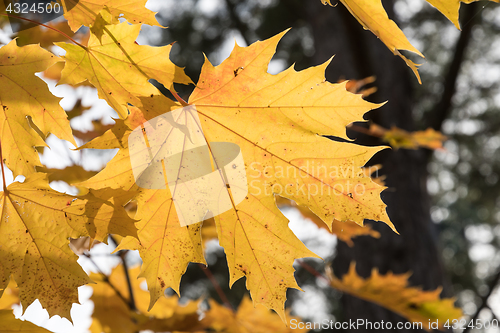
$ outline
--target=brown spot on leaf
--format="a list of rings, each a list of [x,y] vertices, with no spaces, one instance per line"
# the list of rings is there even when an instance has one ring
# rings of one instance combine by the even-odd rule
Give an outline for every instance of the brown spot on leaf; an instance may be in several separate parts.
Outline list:
[[[243,67],[239,67],[235,69],[234,72],[234,76],[237,77],[240,72],[240,71],[244,69]]]
[[[157,277],[157,278],[162,289],[166,288],[165,287],[165,283],[161,277]]]

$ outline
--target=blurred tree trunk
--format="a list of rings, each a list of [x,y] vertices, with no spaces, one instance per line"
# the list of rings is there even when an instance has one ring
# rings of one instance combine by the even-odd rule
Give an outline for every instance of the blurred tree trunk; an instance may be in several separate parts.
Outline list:
[[[445,294],[449,293],[437,245],[437,234],[430,217],[429,197],[426,188],[428,154],[422,150],[387,150],[377,154],[369,164],[381,163],[383,167],[380,173],[387,175],[386,182],[387,189],[381,195],[387,205],[388,214],[401,235],[394,234],[384,223],[372,223],[373,227],[381,233],[381,238],[359,237],[354,240],[355,246],[351,248],[339,241],[333,267],[335,274],[340,277],[347,272],[350,262],[355,261],[358,274],[367,278],[375,266],[383,275],[389,271],[396,273],[413,272],[409,282],[415,286],[421,286],[427,291],[444,285]],[[412,112],[412,85],[418,82],[402,59],[396,56],[379,40],[370,32],[363,29],[341,3],[334,8],[323,7],[319,1],[309,1],[306,6],[307,19],[311,24],[316,52],[313,59],[315,64],[321,63],[330,58],[332,54],[336,55],[327,71],[327,80],[333,82],[342,78],[361,79],[372,75],[376,76],[377,93],[369,97],[370,101],[378,103],[388,101],[386,105],[368,114],[366,117],[387,128],[394,126],[411,131],[415,130]],[[343,315],[342,321],[364,319],[372,322],[389,321],[393,322],[393,327],[404,318],[376,305],[345,294],[342,301]],[[354,133],[348,133],[355,135],[358,143],[373,145],[382,142]],[[390,18],[395,18],[392,8],[393,2],[387,0],[384,4]],[[402,330],[399,332],[415,332],[412,330]]]

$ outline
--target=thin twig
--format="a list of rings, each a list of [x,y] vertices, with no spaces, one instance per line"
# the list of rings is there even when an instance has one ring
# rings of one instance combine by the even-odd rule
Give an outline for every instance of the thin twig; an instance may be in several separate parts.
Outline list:
[[[453,54],[453,58],[450,63],[449,67],[443,82],[444,89],[440,101],[436,104],[431,113],[430,121],[427,127],[431,127],[435,130],[440,131],[444,121],[449,115],[452,105],[451,101],[456,92],[456,83],[465,57],[465,53],[470,43],[473,28],[478,21],[476,14],[480,5],[479,3],[472,3],[466,7],[466,10],[463,16],[463,20],[469,23],[465,24],[455,47]]]
[[[132,310],[135,310],[131,308],[130,307],[130,303],[110,281],[108,276],[104,273],[91,257],[91,255],[87,253],[82,254],[92,263],[102,277],[103,278],[103,282],[107,283],[113,290],[122,301]]]
[[[303,261],[299,259],[295,260],[305,269],[310,273],[316,277],[321,279],[327,282],[328,283],[330,283],[330,280],[326,277],[311,266]]]
[[[117,253],[117,254],[120,258],[121,259],[124,270],[124,272],[127,283],[129,294],[128,306],[132,311],[136,311],[138,310],[136,305],[135,300],[133,289],[129,273],[128,266],[127,262],[126,262],[125,258],[126,254],[127,256],[128,250],[122,250]],[[108,238],[115,244],[115,248],[118,244],[117,241],[111,236],[113,235],[109,235]]]
[[[234,311],[236,311],[235,310],[227,298],[225,294],[217,281],[207,266],[204,265],[199,263],[199,266],[211,282],[215,289],[217,293],[226,307]]]
[[[67,38],[77,45],[85,49],[87,48],[83,45],[79,43],[69,36],[63,32],[55,28],[33,20],[25,18],[10,14],[2,13],[0,13],[0,15],[6,16],[22,20],[27,21],[33,23],[37,25],[43,26],[60,34]]]

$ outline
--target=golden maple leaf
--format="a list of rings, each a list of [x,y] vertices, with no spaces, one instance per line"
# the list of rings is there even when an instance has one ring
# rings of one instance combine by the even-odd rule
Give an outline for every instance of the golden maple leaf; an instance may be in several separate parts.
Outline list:
[[[469,4],[479,0],[428,0],[426,1],[435,7],[444,15],[455,25],[457,29],[460,29],[459,18],[459,10],[461,3]],[[499,3],[499,0],[489,0],[495,2]]]
[[[141,108],[129,108],[130,117],[116,122],[115,128],[80,148],[121,148],[104,170],[81,185],[92,188],[110,187],[137,190],[137,182],[150,175],[154,176],[149,184],[158,180],[162,187],[157,188],[144,186],[137,197],[138,207],[136,215],[139,239],[127,238],[120,244],[119,249],[139,249],[144,262],[141,275],[146,277],[151,295],[150,309],[168,286],[177,291],[180,279],[189,261],[203,262],[199,223],[184,226],[172,194],[177,190],[167,190],[164,175],[146,170],[149,163],[140,144],[131,140],[132,132],[142,127],[145,132],[151,120],[168,112],[189,120],[196,108],[206,142],[226,142],[238,144],[245,159],[245,173],[254,186],[237,206],[215,216],[219,242],[224,247],[228,261],[231,284],[245,275],[247,279],[247,286],[255,303],[262,303],[275,310],[284,318],[284,304],[287,288],[298,288],[293,275],[293,261],[297,258],[314,256],[296,237],[287,226],[288,222],[277,208],[274,196],[278,194],[290,198],[307,207],[329,225],[336,219],[340,221],[351,220],[362,226],[365,218],[383,221],[395,230],[378,195],[384,188],[365,175],[362,166],[377,152],[384,148],[359,146],[348,143],[335,142],[320,135],[332,135],[347,139],[345,125],[362,119],[362,114],[378,106],[344,90],[346,83],[334,84],[324,81],[324,71],[328,63],[299,72],[291,68],[277,75],[267,74],[267,67],[282,34],[268,40],[255,43],[246,48],[236,46],[231,56],[216,68],[206,61],[196,88],[189,100],[189,106],[185,107],[160,96],[141,97]],[[154,156],[168,145],[150,141]],[[184,137],[184,145],[196,139],[193,131],[190,138]],[[313,194],[309,191],[315,186],[322,191]],[[187,124],[181,123],[177,127],[191,130]],[[196,195],[198,202],[211,198]],[[141,171],[134,170],[132,164],[138,164]],[[231,196],[238,189],[231,185]],[[171,133],[166,130],[159,133]]]
[[[446,321],[460,318],[463,315],[461,309],[454,307],[454,299],[450,298],[440,299],[441,288],[431,291],[423,291],[421,288],[408,286],[408,279],[411,273],[401,274],[397,275],[390,272],[381,276],[376,268],[373,269],[370,277],[365,279],[356,274],[355,263],[351,263],[348,273],[343,276],[342,279],[338,279],[328,267],[327,274],[331,286],[342,291],[384,307],[406,318],[410,321],[415,322],[422,323],[424,329],[428,331],[432,330],[428,323],[438,321],[441,330]]]
[[[0,134],[3,153],[7,166],[11,169],[15,176],[21,174],[26,176],[35,172],[35,166],[41,166],[37,152],[33,147],[46,146],[44,137],[51,133],[62,139],[70,142],[76,146],[66,114],[59,104],[60,99],[52,95],[43,81],[35,76],[34,72],[41,72],[61,59],[35,45],[30,45],[22,47],[18,47],[15,40],[0,48],[0,101]],[[30,117],[32,122],[37,128],[32,128],[26,118]]]
[[[40,173],[36,173],[27,177],[23,183],[15,182],[8,186],[7,191],[1,192],[0,249],[0,297],[12,274],[19,287],[19,296],[24,309],[37,298],[49,314],[69,318],[71,305],[78,302],[77,287],[91,282],[87,275],[76,262],[77,257],[68,246],[70,238],[77,238],[81,236],[90,236],[103,242],[108,230],[113,229],[123,235],[135,235],[133,222],[119,206],[114,206],[111,201],[100,199],[88,193],[82,199],[56,192],[48,186],[47,175]],[[107,189],[94,192],[102,197],[106,197]]]
[[[422,57],[424,57],[422,53],[415,48],[408,40],[404,34],[394,21],[389,18],[382,4],[381,0],[340,0],[350,12],[364,28],[371,31],[396,55],[400,56],[412,70],[420,83],[421,81],[417,68],[419,65],[410,60],[400,53],[399,50],[404,50],[413,52]],[[323,4],[327,4],[332,5],[330,0],[321,0]]]
[[[389,130],[373,123],[371,123],[367,134],[368,134],[380,137],[392,147],[396,149],[402,148],[407,149],[417,149],[421,147],[432,149],[443,149],[442,142],[448,139],[442,133],[431,128],[424,131],[409,132],[394,126]]]
[[[139,96],[147,96],[159,94],[158,90],[147,81],[151,79],[155,79],[163,83],[166,87],[170,88],[174,82],[186,84],[192,83],[191,79],[185,75],[182,69],[174,65],[169,59],[171,45],[160,47],[145,46],[136,44],[135,40],[140,32],[140,25],[132,25],[125,22],[117,25],[107,25],[100,40],[92,33],[87,47],[64,43],[55,43],[67,51],[66,55],[63,57],[66,61],[59,84],[70,84],[75,85],[87,80],[97,88],[100,98],[105,99],[123,119],[127,117],[127,104],[138,106],[142,105]]]
[[[156,26],[160,26],[155,18],[155,13],[145,7],[146,0],[123,0],[119,1],[111,0],[61,0],[64,10],[64,16],[68,21],[70,27],[75,32],[83,25],[88,27],[93,25],[100,11],[104,9],[109,11],[116,23],[119,17],[124,17],[129,22],[133,24],[146,24]]]
[[[249,297],[245,295],[240,304],[236,313],[232,310],[222,306],[213,300],[209,300],[210,310],[206,312],[202,322],[203,326],[216,332],[237,333],[266,333],[271,332],[276,333],[307,332],[308,330],[304,328],[300,329],[293,329],[285,325],[276,314],[271,312],[263,306],[258,306],[254,307]],[[292,316],[291,319],[295,319],[300,321],[300,318]],[[286,315],[290,316],[289,310]]]
[[[340,0],[364,28],[371,31],[396,55],[400,56],[412,70],[420,83],[421,81],[418,71],[419,64],[416,64],[401,54],[398,50],[405,50],[413,52],[422,57],[424,57],[408,40],[400,28],[388,16],[383,7],[381,0]],[[479,0],[427,0],[427,2],[434,6],[454,24],[460,30],[459,20],[459,10],[461,2],[468,4]],[[323,4],[333,6],[330,0],[320,0]],[[498,3],[500,0],[489,0]]]

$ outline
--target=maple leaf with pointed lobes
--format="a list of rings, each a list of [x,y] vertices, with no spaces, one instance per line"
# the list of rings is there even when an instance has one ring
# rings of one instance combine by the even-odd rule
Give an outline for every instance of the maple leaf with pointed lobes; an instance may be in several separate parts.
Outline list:
[[[59,138],[70,142],[76,146],[66,114],[59,104],[60,99],[52,95],[43,81],[34,75],[35,72],[41,72],[61,59],[35,45],[20,47],[16,46],[16,41],[11,41],[10,43],[0,48],[0,102],[0,136],[6,165],[13,171],[14,176],[21,174],[26,176],[35,172],[35,166],[41,166],[37,152],[33,147],[40,146],[46,146],[44,139],[50,132]],[[28,123],[27,117],[31,117],[32,121],[45,137],[41,137]]]
[[[444,328],[443,325],[448,321],[458,319],[463,316],[461,309],[455,307],[453,298],[440,299],[441,288],[431,291],[423,291],[421,288],[408,286],[408,279],[412,273],[400,274],[396,275],[391,272],[381,276],[376,268],[373,269],[370,277],[365,279],[356,274],[355,263],[351,263],[348,273],[340,279],[336,277],[327,265],[327,276],[332,287],[360,298],[377,304],[390,310],[413,322],[419,323],[423,323],[423,329],[430,331],[433,329],[426,323],[438,321],[440,330]]]
[[[289,69],[277,75],[267,74],[267,67],[282,34],[268,40],[255,43],[246,48],[236,46],[230,57],[217,67],[205,62],[198,84],[188,102],[197,109],[207,142],[232,142],[239,146],[244,157],[248,180],[257,180],[247,197],[235,207],[215,218],[219,241],[225,250],[228,261],[231,284],[245,275],[247,279],[247,286],[255,303],[262,303],[276,311],[284,319],[284,304],[287,288],[298,288],[293,275],[293,261],[298,257],[317,257],[301,243],[287,226],[288,222],[276,206],[274,194],[282,195],[308,207],[326,223],[331,224],[334,219],[341,221],[351,220],[362,225],[365,218],[383,221],[395,230],[386,213],[384,204],[378,196],[384,187],[377,184],[364,174],[362,167],[381,147],[365,147],[330,140],[320,135],[333,135],[347,139],[345,126],[354,121],[362,121],[362,114],[378,106],[344,90],[346,83],[334,84],[325,81],[324,71],[328,63],[299,72]],[[150,308],[167,287],[178,288],[178,281],[189,260],[203,263],[199,224],[180,227],[170,191],[141,189],[138,198],[138,241],[128,237],[120,244],[119,249],[139,249],[144,262],[141,275],[146,277],[151,295]],[[137,189],[131,167],[128,142],[131,131],[146,121],[181,106],[163,97],[141,97],[141,108],[130,108],[130,118],[117,123],[112,130],[85,145],[85,148],[121,148],[104,170],[81,185],[93,188],[108,187],[128,189]],[[321,188],[325,191],[311,196],[306,190],[314,186]],[[278,176],[279,167],[291,174]],[[286,190],[277,194],[276,183]],[[338,170],[337,175],[325,170]]]
[[[401,54],[398,50],[405,50],[413,52],[424,58],[424,56],[414,47],[413,47],[399,27],[390,19],[384,9],[380,0],[340,0],[364,28],[371,31],[396,55],[400,56],[412,70],[420,83],[421,83],[420,77],[418,71],[419,64],[416,64]],[[435,7],[453,23],[460,30],[459,17],[459,10],[461,2],[468,4],[479,0],[428,0],[426,1]],[[327,4],[334,7],[330,0],[319,0],[325,5]],[[500,0],[489,0],[498,3]]]
[[[91,282],[87,275],[76,262],[77,257],[68,247],[69,239],[89,235],[102,241],[108,227],[109,220],[116,217],[124,227],[114,229],[123,235],[134,235],[133,224],[127,228],[127,224],[133,223],[121,207],[114,206],[108,201],[94,197],[89,194],[82,199],[56,192],[48,187],[47,174],[36,173],[27,177],[24,183],[15,182],[8,186],[7,192],[1,192],[0,249],[0,290],[5,288],[11,274],[19,286],[19,296],[24,309],[37,298],[50,315],[58,315],[69,319],[72,303],[78,303],[77,287]]]
[[[268,332],[279,333],[308,332],[309,330],[305,328],[292,328],[284,325],[278,316],[262,306],[254,307],[249,297],[245,295],[240,304],[236,312],[221,305],[212,300],[209,300],[210,309],[206,312],[204,317],[201,322],[206,327],[216,332],[239,333],[245,333],[249,332],[256,333],[270,333]],[[291,318],[301,322],[301,318],[292,316]],[[289,310],[287,310],[287,316],[290,316]]]
[[[469,4],[479,0],[428,0],[426,1],[435,7],[444,15],[455,25],[457,29],[460,29],[459,16],[459,9],[461,3]],[[489,0],[495,2],[499,3],[499,0]]]
[[[220,244],[225,250],[228,261],[231,284],[245,275],[247,279],[247,286],[255,303],[262,303],[276,311],[284,319],[284,302],[287,287],[297,288],[293,275],[293,259],[312,255],[287,227],[288,222],[278,210],[273,195],[281,195],[309,208],[326,223],[331,224],[334,218],[342,221],[351,220],[362,225],[365,218],[384,221],[395,230],[386,213],[385,206],[378,196],[384,188],[372,182],[370,178],[365,176],[361,168],[380,148],[365,147],[330,140],[319,135],[330,135],[347,138],[345,126],[354,121],[362,120],[362,115],[376,106],[345,90],[345,84],[332,84],[325,81],[324,72],[328,63],[298,72],[290,68],[276,75],[267,74],[267,68],[283,33],[262,42],[257,42],[246,48],[236,46],[228,59],[215,68],[206,60],[198,83],[188,102],[197,108],[207,142],[232,142],[238,144],[245,159],[248,179],[254,183],[245,200],[232,209],[215,217]],[[364,189],[363,194],[353,190],[358,187]],[[311,195],[311,189],[317,190]]]
[[[123,17],[129,22],[133,24],[146,24],[154,26],[160,26],[155,18],[155,13],[145,7],[147,0],[122,0],[118,1],[114,0],[61,0],[65,12],[64,16],[67,20],[72,30],[76,32],[82,25],[87,26],[93,25],[100,11],[104,9],[108,9],[114,20],[118,20],[118,18]]]
[[[99,97],[107,101],[110,106],[114,108],[121,118],[125,119],[128,115],[127,104],[141,106],[140,96],[158,95],[158,91],[153,85],[149,83],[149,79],[155,79],[169,88],[175,83],[192,84],[191,79],[185,75],[183,70],[172,63],[169,59],[171,45],[160,47],[145,46],[136,44],[135,41],[140,31],[140,25],[130,25],[126,22],[116,25],[107,25],[100,40],[92,33],[87,47],[64,43],[55,43],[68,52],[63,57],[66,61],[59,84],[70,84],[75,85],[87,80],[98,89]]]

